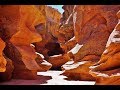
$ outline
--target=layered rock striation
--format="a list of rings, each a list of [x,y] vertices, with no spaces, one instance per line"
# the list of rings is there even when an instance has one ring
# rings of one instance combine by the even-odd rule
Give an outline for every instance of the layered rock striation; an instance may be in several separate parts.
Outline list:
[[[104,50],[108,39],[110,34],[114,28],[117,23],[118,19],[116,14],[120,8],[120,7],[118,4],[117,6],[113,5],[93,5],[95,6],[89,5],[75,5],[73,9],[73,14],[74,12],[73,19],[73,23],[75,39],[77,43],[76,48],[77,48],[77,52],[71,51],[73,53],[72,58],[72,60],[75,62],[72,64],[68,65],[72,67],[73,64],[76,64],[75,65],[81,62],[88,61],[83,64],[77,65],[79,66],[74,67],[74,69],[64,70],[66,71],[62,74],[66,75],[71,78],[71,76],[73,80],[75,76],[75,79],[84,80],[95,80],[89,73],[89,67],[95,63],[99,60]],[[62,68],[65,69],[63,64]]]
[[[118,18],[118,23],[113,31],[109,37],[108,41],[106,45],[106,48],[103,53],[99,61],[93,66],[92,65],[92,70],[90,71],[91,75],[93,75],[96,79],[96,84],[99,85],[119,85],[120,83],[120,67],[119,69],[120,63],[119,59],[120,57],[120,42],[119,44],[120,40],[120,32],[119,34],[120,30],[120,20],[119,22],[120,16],[120,10],[117,14]]]
[[[1,19],[0,25],[0,29],[2,33],[1,37],[6,44],[6,46],[4,50],[5,56],[12,60],[13,66],[14,64],[14,69],[12,73],[13,73],[12,78],[23,79],[36,79],[37,75],[37,71],[42,69],[36,61],[37,55],[35,52],[36,52],[32,46],[31,48],[31,43],[38,42],[42,40],[42,39],[41,35],[38,34],[35,28],[35,26],[39,24],[44,22],[46,20],[41,16],[41,12],[33,5],[9,5],[5,6],[3,4],[0,8],[0,21]]]

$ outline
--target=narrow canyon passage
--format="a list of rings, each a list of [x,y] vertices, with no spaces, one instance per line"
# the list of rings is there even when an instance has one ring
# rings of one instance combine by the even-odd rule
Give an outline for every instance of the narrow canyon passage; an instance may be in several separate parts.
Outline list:
[[[120,5],[0,5],[0,85],[109,85],[116,84],[114,85],[120,84],[120,19]]]
[[[2,83],[0,83],[0,85],[94,85],[95,83],[95,81],[82,81],[76,80],[78,81],[72,80],[66,80],[64,79],[68,77],[64,76],[65,75],[59,75],[62,74],[62,71],[49,70],[45,72],[37,72],[38,78],[37,80],[18,80],[14,79],[10,81]]]

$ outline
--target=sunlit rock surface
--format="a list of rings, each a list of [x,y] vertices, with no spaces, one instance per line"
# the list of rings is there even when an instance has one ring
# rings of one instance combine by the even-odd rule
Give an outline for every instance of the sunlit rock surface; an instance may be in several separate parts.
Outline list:
[[[36,52],[37,56],[37,58],[35,59],[40,68],[38,71],[45,71],[49,70],[52,66],[52,64],[45,60],[44,61],[44,56],[41,54]]]
[[[105,48],[105,46],[109,37],[110,34],[114,28],[117,23],[117,16],[116,14],[120,8],[120,6],[112,5],[93,5],[95,6],[89,5],[74,5],[73,12],[73,23],[75,39],[78,44],[83,46],[80,48],[79,48],[78,52],[73,54],[72,57],[73,61],[75,61],[73,64],[84,61],[88,61],[88,62],[79,66],[78,66],[74,69],[68,70],[64,70],[66,71],[62,74],[69,76],[67,77],[71,79],[88,80],[94,80],[95,78],[90,75],[89,72],[89,67],[97,62],[102,54]],[[70,73],[67,73],[68,72]]]
[[[4,56],[7,62],[6,67],[5,66],[6,70],[4,72],[0,72],[0,82],[7,81],[11,80],[12,78],[12,73],[14,69],[14,66],[12,60],[11,60],[5,56]]]
[[[74,29],[76,41],[78,41],[78,42],[80,45],[83,44],[83,46],[75,56],[75,61],[78,61],[82,59],[86,56],[88,55],[92,55],[101,56],[105,48],[105,46],[109,37],[110,34],[113,30],[118,21],[116,13],[117,13],[120,8],[120,6],[118,5],[87,5],[76,5],[74,12],[75,12],[74,14],[75,22],[74,20],[75,25],[75,29]]]
[[[14,68],[11,60],[4,55],[3,51],[5,47],[5,43],[0,37],[0,82],[3,81],[7,81],[11,79],[12,75],[13,68]]]
[[[73,16],[72,12],[73,12],[74,5],[64,5],[62,8],[64,11],[62,15],[61,22],[61,26],[65,24],[72,24],[73,23],[73,19],[72,14]]]
[[[50,62],[52,65],[52,69],[58,70],[56,69],[61,69],[61,66],[66,63],[66,62],[70,60],[70,58],[68,54],[61,54],[59,55],[54,55],[49,57],[48,62]]]
[[[5,43],[0,37],[0,72],[5,72],[6,68],[7,61],[6,60],[3,55],[3,51],[5,47]]]
[[[0,11],[1,26],[0,30],[2,31],[2,35],[1,38],[6,42],[6,46],[4,50],[5,55],[13,61],[14,69],[13,74],[13,78],[24,79],[35,79],[37,75],[37,70],[41,69],[35,60],[35,59],[37,56],[33,47],[30,46],[31,43],[38,42],[42,40],[42,39],[41,35],[38,34],[35,28],[35,26],[39,24],[44,22],[45,20],[46,19],[42,18],[41,13],[34,5],[10,5],[4,6],[3,4],[0,8],[1,13]]]
[[[96,84],[99,85],[120,85],[120,67],[119,69],[120,63],[120,20],[119,22],[120,16],[120,10],[117,14],[117,15],[119,19],[118,18],[118,23],[113,31],[109,37],[108,41],[106,45],[106,48],[102,55],[100,61],[99,59],[99,63],[98,61],[90,72],[92,76],[93,75],[96,79]]]
[[[119,64],[120,66],[119,57],[119,40],[120,42],[119,35],[119,24],[118,19],[120,16],[118,11],[120,10],[120,5],[64,5],[63,7],[64,11],[62,15],[58,10],[46,5],[0,5],[0,64],[0,81],[7,81],[12,79],[12,81],[6,83],[12,84],[16,82],[16,79],[32,79],[30,83],[46,85],[42,82],[46,82],[46,78],[42,79],[40,75],[45,75],[48,79],[52,78],[51,80],[47,81],[47,85],[73,84],[66,80],[77,80],[73,83],[79,85],[83,84],[82,81],[92,81],[96,80],[96,85],[103,85],[101,84],[110,85],[115,85],[120,84],[119,75],[120,75]],[[49,69],[54,70],[63,70],[61,71],[48,71]],[[24,84],[28,82],[23,80]],[[23,84],[22,81],[17,82]],[[32,80],[36,78],[36,81]],[[81,83],[78,80],[82,80]],[[45,81],[39,81],[40,80],[45,80]]]

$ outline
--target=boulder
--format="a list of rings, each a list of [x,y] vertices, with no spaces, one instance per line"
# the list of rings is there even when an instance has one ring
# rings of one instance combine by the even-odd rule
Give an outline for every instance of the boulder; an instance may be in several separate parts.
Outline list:
[[[60,45],[62,49],[63,49],[65,53],[69,52],[72,48],[74,48],[77,43],[75,39],[75,37],[72,38],[65,43],[61,43],[61,45]]]
[[[38,64],[40,68],[38,71],[38,72],[45,71],[49,70],[52,66],[52,64],[48,62],[45,60],[44,61],[44,56],[42,54],[38,53],[36,53],[37,55],[36,59],[35,59]]]
[[[68,78],[66,79],[71,80],[82,80],[82,81],[86,80],[91,81],[96,80],[94,79],[96,78],[92,77],[93,76],[88,73],[89,71],[89,67],[94,64],[94,62],[88,61],[75,62],[72,60],[70,61],[69,61],[62,66],[63,73],[61,74],[67,76]]]
[[[51,69],[59,70],[58,69],[60,70],[62,65],[66,63],[66,62],[70,60],[70,58],[68,54],[62,54],[64,55],[60,54],[58,55],[54,55],[49,57],[48,62],[50,62],[52,64],[52,68]]]

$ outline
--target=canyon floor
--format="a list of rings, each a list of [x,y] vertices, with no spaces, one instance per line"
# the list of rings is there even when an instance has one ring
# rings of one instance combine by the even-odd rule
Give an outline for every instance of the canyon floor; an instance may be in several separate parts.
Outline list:
[[[38,72],[37,75],[38,75],[38,79],[36,80],[17,80],[19,79],[15,80],[17,79],[12,79],[11,81],[7,81],[7,82],[0,83],[0,85],[93,85],[96,83],[93,81],[77,81],[69,80],[71,81],[64,79],[68,77],[61,75],[59,75],[63,72],[61,71],[56,71],[50,70],[46,72]]]

